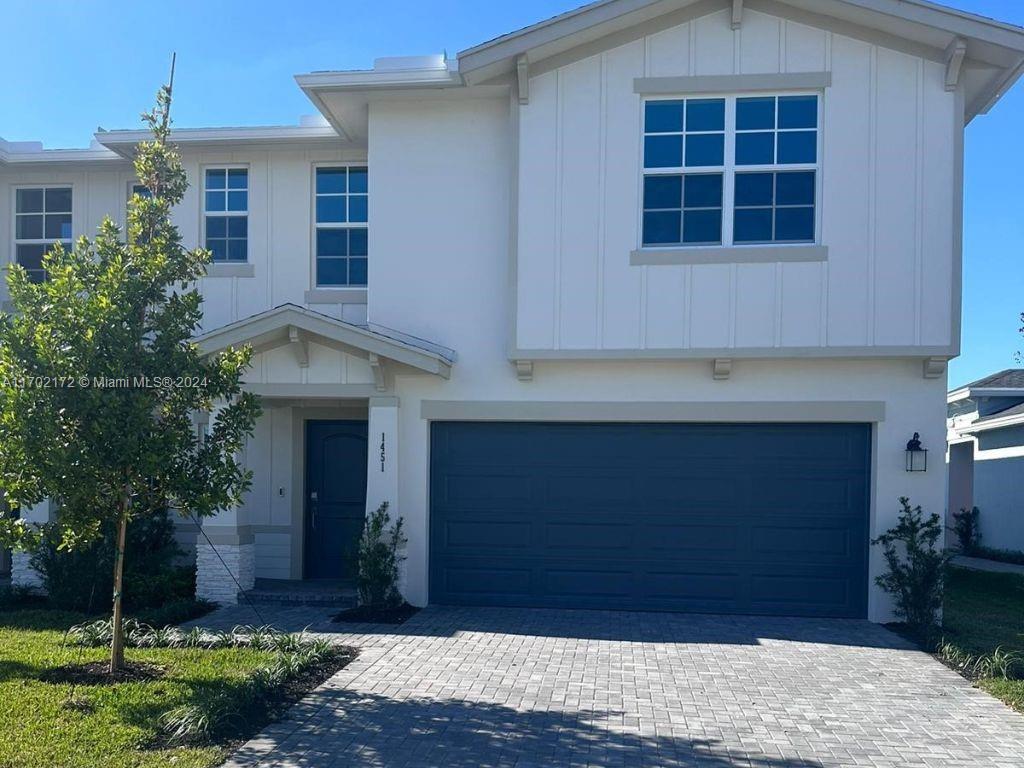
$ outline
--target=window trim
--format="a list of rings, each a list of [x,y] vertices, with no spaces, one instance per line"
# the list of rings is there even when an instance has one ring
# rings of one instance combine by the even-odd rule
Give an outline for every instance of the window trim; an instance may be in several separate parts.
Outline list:
[[[199,212],[200,216],[199,239],[200,247],[205,249],[207,240],[206,231],[208,215],[246,217],[247,221],[246,250],[246,259],[242,261],[225,259],[216,261],[212,259],[210,264],[251,264],[250,253],[251,232],[249,226],[250,207],[252,190],[252,170],[249,163],[220,163],[212,162],[199,165],[200,186],[200,201]],[[206,207],[206,174],[208,169],[220,170],[243,169],[247,171],[247,205],[245,211],[219,211],[207,212]],[[139,183],[136,179],[133,183]]]
[[[10,249],[7,261],[9,265],[17,264],[17,245],[22,244],[37,244],[51,245],[57,242],[66,242],[62,239],[52,240],[45,239],[40,240],[34,239],[24,240],[17,238],[17,191],[21,189],[44,189],[62,188],[70,189],[72,197],[71,206],[71,236],[69,240],[73,245],[80,235],[80,231],[77,227],[77,217],[75,212],[77,199],[75,182],[69,181],[51,181],[40,183],[13,183],[8,186],[10,201]]]
[[[637,191],[636,246],[633,253],[682,252],[689,250],[709,251],[717,250],[725,254],[748,248],[765,249],[822,248],[821,232],[823,203],[822,197],[824,170],[824,110],[826,93],[825,89],[797,89],[747,90],[730,92],[658,93],[639,94],[638,186]],[[788,171],[815,171],[814,240],[806,242],[735,242],[734,235],[735,200],[735,178],[737,173],[782,172]],[[644,178],[649,175],[685,175],[717,172],[723,173],[722,242],[716,245],[700,244],[680,244],[644,245],[643,238],[644,196]],[[743,98],[787,97],[790,96],[817,96],[816,164],[737,165],[735,161],[736,135],[736,100]],[[645,113],[647,101],[685,100],[725,99],[725,131],[724,164],[720,166],[701,166],[647,169],[644,163]],[[658,263],[657,259],[631,258],[631,263]],[[664,263],[704,263],[696,261],[670,261]]]
[[[307,300],[307,303],[336,303],[326,300],[329,295],[321,292],[327,291],[348,292],[343,296],[339,292],[339,300],[356,296],[356,291],[365,293],[368,289],[369,271],[368,267],[367,285],[319,285],[317,279],[317,256],[316,237],[318,226],[316,215],[317,194],[316,190],[317,170],[321,168],[367,168],[367,175],[369,167],[367,160],[357,160],[317,161],[311,164],[310,177],[309,217],[310,287],[307,296],[317,298],[316,302]],[[367,259],[369,264],[369,181],[368,184],[367,201],[368,213],[366,222],[348,222],[326,223],[322,226],[329,228],[343,229],[350,228],[362,228],[367,230]]]

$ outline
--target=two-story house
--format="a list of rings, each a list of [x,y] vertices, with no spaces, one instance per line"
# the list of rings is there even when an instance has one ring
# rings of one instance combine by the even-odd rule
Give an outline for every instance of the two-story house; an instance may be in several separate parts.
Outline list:
[[[265,412],[244,454],[256,480],[244,505],[207,520],[196,548],[199,594],[229,603],[256,579],[342,579],[354,573],[353,551],[365,512],[386,500],[407,525],[404,595],[413,603],[621,608],[890,619],[891,606],[873,581],[885,565],[869,540],[894,524],[900,495],[937,512],[945,506],[945,467],[934,459],[925,472],[907,472],[906,443],[916,431],[937,457],[944,443],[946,362],[959,353],[963,131],[1022,74],[1024,30],[919,0],[604,0],[461,52],[457,57],[380,59],[370,71],[316,72],[295,78],[324,118],[291,127],[175,130],[192,187],[175,215],[188,244],[210,247],[215,260],[201,286],[205,301],[204,350],[249,343],[257,353],[247,386],[264,397]],[[129,161],[141,131],[105,131],[90,150],[46,151],[34,146],[0,145],[0,250],[32,270],[48,244],[90,232],[105,213],[121,218],[134,181]]]

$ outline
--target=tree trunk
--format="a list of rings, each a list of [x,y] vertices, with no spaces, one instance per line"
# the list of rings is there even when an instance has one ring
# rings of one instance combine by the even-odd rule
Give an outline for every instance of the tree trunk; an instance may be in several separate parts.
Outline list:
[[[122,609],[123,569],[129,501],[127,494],[122,498],[121,509],[121,514],[118,526],[117,541],[115,552],[113,580],[113,599],[112,640],[109,670],[112,674],[121,670],[124,664],[124,635]]]

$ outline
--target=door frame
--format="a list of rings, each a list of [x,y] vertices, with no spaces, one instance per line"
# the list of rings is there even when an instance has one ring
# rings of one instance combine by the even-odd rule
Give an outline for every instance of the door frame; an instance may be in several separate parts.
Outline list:
[[[309,485],[309,465],[310,457],[309,442],[310,424],[366,424],[368,429],[368,418],[356,418],[302,418],[302,424],[301,455],[302,489],[300,509],[302,530],[301,579],[317,581],[321,579],[310,576],[310,539],[311,535],[309,497],[311,491]],[[366,484],[366,467],[363,466],[363,479]]]

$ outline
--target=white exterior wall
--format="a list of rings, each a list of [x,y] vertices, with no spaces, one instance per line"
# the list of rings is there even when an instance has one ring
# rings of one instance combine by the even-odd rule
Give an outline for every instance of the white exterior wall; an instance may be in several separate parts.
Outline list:
[[[729,9],[697,19],[529,78],[529,103],[519,107],[518,258],[516,347],[521,350],[646,350],[679,351],[865,347],[955,347],[954,293],[959,291],[954,265],[958,198],[956,96],[945,90],[943,65],[746,9],[741,29],[731,30]],[[635,77],[821,72],[833,74],[823,100],[819,241],[828,248],[828,262],[630,266],[629,253],[640,246],[642,103],[632,86]]]
[[[366,163],[365,150],[342,149],[340,139],[338,150],[266,149],[226,148],[215,150],[182,149],[182,159],[190,187],[173,216],[187,248],[203,245],[203,169],[238,164],[249,169],[249,226],[248,259],[255,274],[251,277],[208,276],[199,282],[204,301],[203,330],[211,330],[285,303],[307,306],[322,313],[361,324],[366,320],[365,297],[350,298],[346,303],[306,304],[306,291],[315,288],[313,241],[313,198],[314,168],[319,164]],[[14,188],[23,185],[71,186],[73,191],[73,235],[93,237],[101,220],[108,215],[123,227],[130,187],[135,178],[131,164],[126,161],[87,169],[56,166],[39,171],[5,167],[0,172],[0,265],[14,260]],[[0,281],[0,301],[7,298],[6,282]]]
[[[510,166],[501,159],[511,157],[508,102],[467,100],[444,103],[410,102],[371,106],[370,176],[375,188],[396,191],[374,198],[370,311],[371,321],[402,328],[415,327],[420,334],[458,350],[450,381],[424,376],[396,377],[395,392],[399,397],[399,507],[408,527],[406,598],[423,605],[428,597],[429,424],[421,416],[421,401],[688,401],[883,401],[887,416],[874,430],[872,513],[872,532],[874,536],[894,524],[900,495],[907,495],[930,511],[944,509],[945,467],[936,461],[925,474],[905,472],[904,444],[918,430],[926,446],[940,447],[944,440],[945,378],[923,379],[920,360],[740,360],[728,381],[713,381],[709,361],[581,361],[537,362],[533,382],[518,382],[507,354]],[[875,620],[889,619],[889,603],[872,584],[868,615]],[[883,565],[877,551],[871,554],[871,576],[879,574]]]

